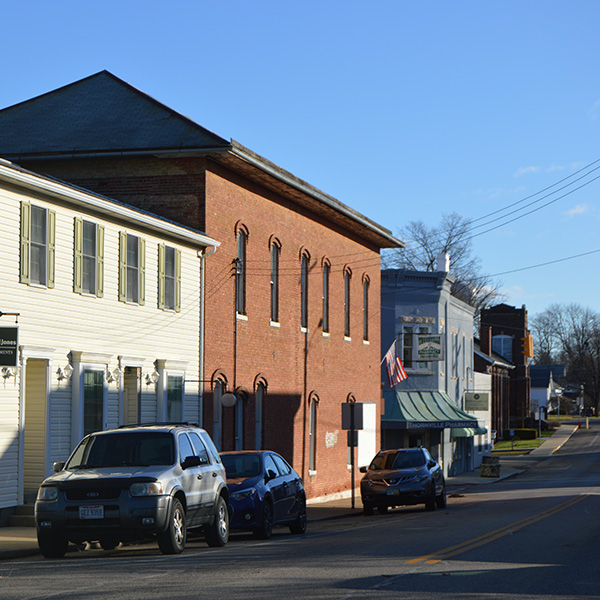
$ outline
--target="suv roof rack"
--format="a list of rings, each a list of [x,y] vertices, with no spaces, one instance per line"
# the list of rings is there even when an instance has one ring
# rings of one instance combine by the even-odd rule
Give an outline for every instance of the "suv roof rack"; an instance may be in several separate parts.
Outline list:
[[[122,425],[117,428],[121,429],[128,428],[144,427],[167,426],[174,426],[199,427],[198,423],[188,422],[150,422],[148,423],[144,423],[130,424]]]

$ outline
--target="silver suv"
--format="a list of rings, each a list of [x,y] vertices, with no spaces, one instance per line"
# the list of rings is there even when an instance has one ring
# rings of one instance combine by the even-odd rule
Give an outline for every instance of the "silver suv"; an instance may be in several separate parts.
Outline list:
[[[229,536],[228,491],[225,472],[217,450],[207,432],[191,424],[154,424],[130,426],[90,434],[83,439],[66,462],[54,463],[54,474],[42,482],[35,505],[35,516],[39,548],[44,557],[63,557],[69,543],[98,542],[104,550],[114,549],[121,542],[133,542],[155,537],[162,554],[180,554],[185,546],[187,529],[202,527],[208,546],[225,546]]]

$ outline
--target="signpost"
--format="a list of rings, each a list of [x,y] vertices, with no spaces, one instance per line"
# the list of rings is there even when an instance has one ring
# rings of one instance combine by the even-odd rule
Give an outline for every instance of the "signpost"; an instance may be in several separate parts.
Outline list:
[[[350,449],[351,469],[351,486],[352,508],[355,509],[355,453],[354,449],[358,444],[358,431],[363,429],[363,403],[347,402],[342,405],[342,429],[347,431],[347,442]]]

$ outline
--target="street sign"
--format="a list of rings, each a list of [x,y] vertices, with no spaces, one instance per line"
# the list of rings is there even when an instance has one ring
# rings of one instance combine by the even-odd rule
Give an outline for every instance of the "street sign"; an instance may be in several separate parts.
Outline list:
[[[18,327],[0,327],[0,366],[14,367],[18,366]]]
[[[363,430],[363,403],[353,403],[347,402],[342,404],[342,430]]]

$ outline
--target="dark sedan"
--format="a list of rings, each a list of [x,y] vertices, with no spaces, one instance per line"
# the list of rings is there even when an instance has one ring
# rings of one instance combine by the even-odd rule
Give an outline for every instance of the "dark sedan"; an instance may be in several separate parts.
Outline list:
[[[307,524],[305,492],[301,478],[281,456],[271,451],[236,451],[220,453],[221,459],[225,467],[229,491],[230,529],[252,530],[256,536],[263,539],[270,538],[274,525],[287,525],[292,533],[301,534],[305,532]]]
[[[442,469],[425,448],[409,448],[405,449],[384,450],[379,452],[368,467],[361,467],[359,471],[366,474],[361,482],[361,495],[365,515],[373,514],[374,507],[383,512],[392,507],[425,503],[426,510],[432,511],[446,506],[446,487]]]

